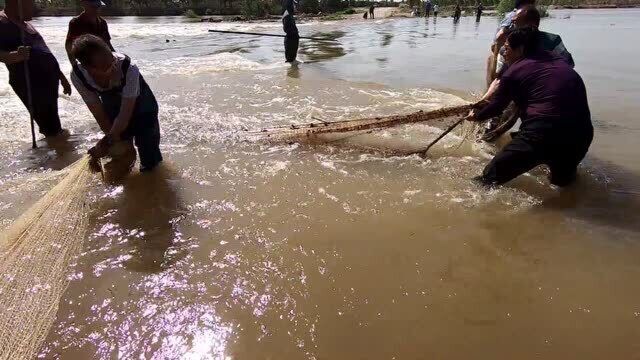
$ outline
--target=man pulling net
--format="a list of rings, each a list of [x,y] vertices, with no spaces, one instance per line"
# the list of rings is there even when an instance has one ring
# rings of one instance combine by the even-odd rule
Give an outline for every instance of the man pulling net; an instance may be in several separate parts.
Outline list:
[[[136,66],[128,56],[111,51],[110,47],[101,39],[93,35],[83,35],[74,41],[72,48],[72,55],[79,63],[73,66],[72,81],[98,123],[105,136],[88,152],[92,156],[94,167],[98,159],[114,154],[109,152],[115,150],[114,145],[122,149],[117,156],[125,161],[125,166],[132,167],[134,159],[132,140],[137,148],[141,163],[140,171],[152,171],[163,159],[159,148],[160,138],[160,131],[158,117],[158,105],[153,93]]]
[[[586,154],[593,138],[593,129],[584,82],[562,56],[541,49],[537,28],[517,29],[509,34],[504,47],[504,55],[508,68],[500,77],[500,86],[487,104],[477,111],[473,109],[467,118],[472,121],[483,121],[501,113],[512,100],[520,110],[522,122],[519,132],[513,134],[512,141],[503,148],[486,167],[483,174],[476,179],[486,185],[501,185],[543,163],[549,166],[551,173],[550,179],[552,184],[562,186],[570,185],[576,177],[577,167]]]

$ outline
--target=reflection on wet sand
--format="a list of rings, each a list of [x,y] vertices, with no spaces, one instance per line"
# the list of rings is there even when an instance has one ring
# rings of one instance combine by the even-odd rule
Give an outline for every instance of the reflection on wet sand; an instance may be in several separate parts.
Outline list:
[[[123,232],[132,234],[127,245],[129,258],[124,265],[132,271],[155,273],[166,269],[186,255],[180,245],[185,241],[177,227],[184,210],[180,194],[181,189],[180,178],[166,163],[149,173],[136,172],[127,178],[121,188],[121,193],[105,212],[113,213],[112,224],[121,228]]]
[[[541,205],[542,209],[562,212],[566,216],[588,223],[597,224],[609,228],[632,232],[640,232],[640,193],[638,193],[638,184],[640,184],[640,177],[636,174],[610,162],[604,161],[590,155],[586,160],[587,165],[582,167],[582,175],[575,184],[547,198]],[[609,240],[616,241],[615,237]]]
[[[59,139],[46,139],[39,142],[39,147],[31,150],[28,156],[29,160],[29,169],[36,170],[48,169],[55,170],[62,170],[74,162],[80,159],[81,155],[77,148],[84,140],[77,136],[73,136],[69,138]]]
[[[305,55],[308,60],[304,61],[309,63],[332,59],[344,56],[346,53],[341,41],[329,41],[307,40],[302,40],[300,43],[300,54]],[[338,40],[344,36],[345,32],[336,30],[336,31],[318,33],[314,33],[312,37],[325,38],[333,40]]]

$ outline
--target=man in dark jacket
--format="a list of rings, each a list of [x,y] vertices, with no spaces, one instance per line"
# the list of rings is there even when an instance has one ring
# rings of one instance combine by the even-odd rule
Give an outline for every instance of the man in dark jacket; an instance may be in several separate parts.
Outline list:
[[[115,51],[111,43],[111,37],[107,23],[100,15],[101,8],[105,6],[104,2],[100,0],[82,0],[81,4],[83,11],[79,16],[75,17],[69,22],[69,26],[65,44],[66,50],[72,63],[75,61],[71,56],[71,52],[73,41],[82,35],[89,34],[99,37],[107,44],[112,51]]]
[[[505,60],[510,67],[501,75],[500,85],[494,96],[481,109],[472,111],[467,118],[472,121],[483,121],[501,113],[512,100],[521,110],[522,124],[519,131],[513,135],[512,141],[503,148],[486,167],[482,175],[476,179],[487,185],[501,185],[541,164],[548,165],[551,171],[551,183],[558,186],[568,186],[575,178],[578,165],[586,154],[593,138],[593,131],[585,86],[581,78],[562,57],[540,49],[537,33],[534,29],[517,29],[509,35],[505,44]]]
[[[299,44],[299,34],[294,17],[295,9],[294,5],[297,4],[297,0],[284,0],[283,3],[284,12],[282,17],[283,29],[286,35],[284,41],[286,62],[292,63],[292,62],[296,61]]]

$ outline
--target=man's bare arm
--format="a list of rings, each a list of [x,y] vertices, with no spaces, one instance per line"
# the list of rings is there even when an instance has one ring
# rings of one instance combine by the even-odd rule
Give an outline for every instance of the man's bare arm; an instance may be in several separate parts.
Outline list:
[[[87,106],[93,115],[97,122],[100,128],[105,135],[110,133],[111,128],[110,121],[107,114],[104,110],[103,105],[100,101],[96,103],[88,103]]]
[[[123,132],[124,132],[129,125],[132,117],[136,102],[136,98],[123,98],[121,104],[120,111],[113,124],[109,132],[109,136],[110,134],[114,140],[118,140]]]

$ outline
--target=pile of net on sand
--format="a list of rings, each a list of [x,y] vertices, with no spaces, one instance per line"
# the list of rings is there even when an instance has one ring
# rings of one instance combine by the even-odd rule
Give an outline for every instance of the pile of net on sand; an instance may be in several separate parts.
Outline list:
[[[88,164],[90,158],[84,157],[69,167],[64,178],[43,197],[16,220],[0,236],[0,359],[31,359],[35,357],[55,319],[59,301],[68,284],[68,267],[81,252],[88,225],[88,207],[86,194],[92,177]]]

